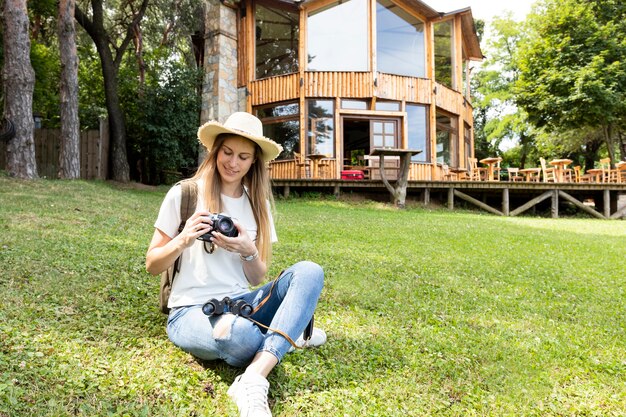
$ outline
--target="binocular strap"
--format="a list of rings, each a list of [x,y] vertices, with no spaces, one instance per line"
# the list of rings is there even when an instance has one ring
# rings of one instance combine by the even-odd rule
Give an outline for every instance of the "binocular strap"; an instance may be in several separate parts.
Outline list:
[[[299,346],[285,333],[279,330],[271,328],[249,317],[245,317],[249,320],[255,324],[263,328],[276,333],[282,336],[296,349],[303,349],[304,347]],[[279,274],[277,279],[273,281],[272,285],[267,296],[262,300],[253,311],[252,314],[256,313],[269,299],[275,286],[277,282],[281,277],[284,271],[283,269]],[[313,326],[312,327],[313,317],[305,330],[305,340],[309,340],[312,334]]]

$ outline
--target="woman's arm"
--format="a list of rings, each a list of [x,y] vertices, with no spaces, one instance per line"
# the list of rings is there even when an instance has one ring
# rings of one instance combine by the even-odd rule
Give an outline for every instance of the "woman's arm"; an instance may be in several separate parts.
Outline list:
[[[255,245],[254,251],[249,254],[240,253],[240,257],[250,256],[256,254],[255,258],[251,261],[247,261],[242,259],[243,267],[245,275],[249,283],[253,286],[259,285],[264,279],[267,272],[267,267],[266,263],[262,261],[259,255],[258,250]]]
[[[159,274],[171,266],[180,255],[184,249],[192,245],[198,237],[208,232],[211,228],[211,222],[206,211],[201,211],[193,214],[187,221],[182,231],[172,239],[165,233],[159,229],[155,229],[151,242],[146,255],[146,270],[153,275]]]

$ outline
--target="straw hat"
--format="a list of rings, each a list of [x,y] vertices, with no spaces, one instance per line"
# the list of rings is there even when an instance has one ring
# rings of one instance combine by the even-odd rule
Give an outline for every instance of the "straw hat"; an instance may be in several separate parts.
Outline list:
[[[261,122],[258,118],[247,112],[235,112],[229,116],[224,124],[214,121],[210,121],[201,126],[198,131],[198,137],[201,143],[210,151],[212,148],[216,138],[220,134],[232,134],[244,137],[258,144],[262,151],[260,158],[263,162],[268,162],[274,159],[281,153],[283,149],[281,145],[270,139],[263,136],[263,127]]]

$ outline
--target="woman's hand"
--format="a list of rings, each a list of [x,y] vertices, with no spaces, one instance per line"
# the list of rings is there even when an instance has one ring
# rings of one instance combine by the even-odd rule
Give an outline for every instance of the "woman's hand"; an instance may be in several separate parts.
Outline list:
[[[207,211],[197,211],[187,220],[183,229],[177,237],[182,243],[184,248],[191,246],[197,238],[209,232],[212,227],[212,222],[210,218],[211,213]]]
[[[248,257],[258,253],[256,246],[248,234],[245,228],[238,221],[232,220],[239,233],[237,237],[228,237],[216,231],[212,232],[213,238],[212,242],[216,245],[230,252],[237,253],[242,257]],[[249,283],[254,286],[260,284],[263,280],[267,271],[266,263],[258,256],[250,261],[242,261],[244,273]]]
[[[256,253],[257,249],[254,243],[248,234],[244,226],[233,218],[233,223],[238,231],[238,237],[228,237],[216,231],[212,232],[213,237],[212,242],[217,246],[231,252],[237,253],[243,256],[250,256]]]

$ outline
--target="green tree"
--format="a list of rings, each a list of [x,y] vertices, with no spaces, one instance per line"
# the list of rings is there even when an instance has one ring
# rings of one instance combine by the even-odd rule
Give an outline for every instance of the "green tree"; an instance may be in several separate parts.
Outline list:
[[[478,146],[476,152],[479,158],[488,154],[498,153],[500,145],[504,141],[518,143],[515,151],[510,154],[515,157],[504,158],[508,164],[524,167],[535,147],[536,129],[529,123],[527,113],[519,108],[515,91],[515,86],[519,79],[518,53],[520,41],[524,38],[524,24],[513,20],[511,12],[494,19],[492,25],[492,36],[487,44],[487,58],[482,68],[474,77],[475,131]]]
[[[94,43],[99,56],[105,88],[104,88],[111,140],[110,155],[112,178],[119,181],[125,182],[129,181],[129,165],[127,155],[127,138],[126,125],[119,97],[118,73],[123,56],[137,31],[148,4],[148,0],[129,1],[119,8],[112,18],[108,13],[116,11],[105,8],[103,0],[90,0],[91,14],[86,13],[77,4],[75,8],[75,17],[77,21],[92,39]],[[113,22],[113,26],[108,25]]]
[[[198,157],[198,146],[197,133],[201,103],[200,95],[195,93],[201,81],[201,71],[187,66],[178,61],[165,61],[159,68],[160,72],[147,71],[141,95],[137,95],[138,81],[122,83],[120,88],[122,101],[125,103],[128,125],[129,158],[133,163],[131,170],[132,177],[142,183],[155,184],[168,183],[167,171],[186,171],[194,168]],[[148,58],[147,63],[153,62]]]
[[[529,17],[527,38],[521,45],[519,56],[520,79],[517,85],[518,103],[528,112],[530,122],[551,132],[566,132],[578,129],[594,130],[602,133],[608,154],[614,161],[616,145],[619,139],[622,159],[626,157],[626,145],[622,141],[626,108],[626,3],[618,0],[597,0],[582,2],[575,0],[543,0]]]

